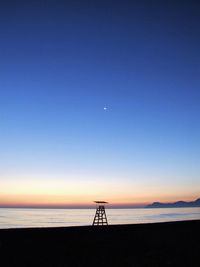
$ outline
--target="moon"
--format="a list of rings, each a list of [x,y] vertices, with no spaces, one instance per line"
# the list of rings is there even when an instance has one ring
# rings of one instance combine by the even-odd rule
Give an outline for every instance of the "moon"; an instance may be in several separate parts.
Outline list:
[[[105,107],[103,108],[105,112],[108,108],[106,107]]]

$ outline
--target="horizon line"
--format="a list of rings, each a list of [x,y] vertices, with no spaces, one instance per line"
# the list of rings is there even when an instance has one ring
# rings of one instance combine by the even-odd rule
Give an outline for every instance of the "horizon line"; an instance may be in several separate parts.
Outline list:
[[[95,209],[96,207],[96,205],[94,204],[92,205],[0,205],[0,208],[24,208],[46,209]],[[118,209],[135,208],[144,208],[148,205],[146,204],[109,204],[111,205],[106,205],[106,208],[109,209]]]

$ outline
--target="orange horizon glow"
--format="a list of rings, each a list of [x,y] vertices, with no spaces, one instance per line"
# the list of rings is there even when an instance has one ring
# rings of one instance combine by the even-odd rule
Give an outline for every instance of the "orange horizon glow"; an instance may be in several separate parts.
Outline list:
[[[58,180],[50,179],[48,181],[36,179],[20,179],[16,182],[5,178],[1,184],[0,193],[0,207],[32,207],[65,208],[69,207],[73,208],[80,207],[95,207],[93,201],[98,200],[104,200],[110,203],[107,207],[143,207],[153,202],[163,202],[172,203],[181,200],[188,201],[192,201],[200,197],[200,192],[192,186],[183,187],[175,186],[172,188],[166,184],[162,186],[160,185],[155,187],[150,184],[142,182],[125,183],[119,180],[116,184],[112,181],[93,181],[92,179],[85,181],[79,179],[78,181],[75,180],[67,181],[61,177]]]
[[[51,208],[90,208],[95,207],[94,201],[98,198],[88,199],[84,201],[74,198],[70,200],[66,198],[66,196],[57,196],[53,195],[51,196],[39,195],[35,196],[25,195],[0,195],[0,207],[29,207],[44,208],[42,207]],[[143,201],[135,199],[135,201],[125,200],[118,201],[117,199],[102,198],[97,199],[109,201],[108,202],[108,208],[122,207],[143,207],[156,201],[160,202],[171,203],[181,200],[186,201],[192,201],[196,200],[199,196],[193,196],[185,198],[170,197],[166,198],[162,197],[158,197],[150,198],[147,200],[144,199]]]

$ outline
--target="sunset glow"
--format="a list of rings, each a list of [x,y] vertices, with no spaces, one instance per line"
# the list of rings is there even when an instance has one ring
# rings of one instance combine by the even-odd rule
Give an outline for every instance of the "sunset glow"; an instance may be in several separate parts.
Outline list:
[[[0,207],[7,206],[21,206],[28,207],[32,206],[43,207],[90,207],[95,206],[92,204],[95,199],[106,199],[109,203],[109,207],[131,207],[131,206],[135,207],[144,206],[154,201],[172,202],[183,198],[188,201],[198,197],[198,190],[195,191],[192,187],[190,188],[186,187],[178,190],[178,185],[171,190],[169,185],[154,187],[147,183],[147,184],[136,182],[131,182],[127,183],[119,181],[117,185],[113,185],[113,181],[101,181],[103,182],[89,180],[83,181],[60,179],[52,179],[52,177],[47,182],[34,179],[28,181],[23,179],[19,179],[15,182],[4,181],[1,185],[0,194]]]

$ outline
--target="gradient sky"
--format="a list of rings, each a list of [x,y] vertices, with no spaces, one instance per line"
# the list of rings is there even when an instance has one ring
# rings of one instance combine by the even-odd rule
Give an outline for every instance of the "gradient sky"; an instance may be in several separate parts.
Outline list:
[[[38,205],[67,206],[91,204],[93,200],[103,199],[113,204],[134,205],[156,201],[192,200],[200,196],[200,19],[200,3],[196,1],[141,1],[96,0],[92,1],[62,0],[46,1],[7,1],[0,5],[0,206]]]

